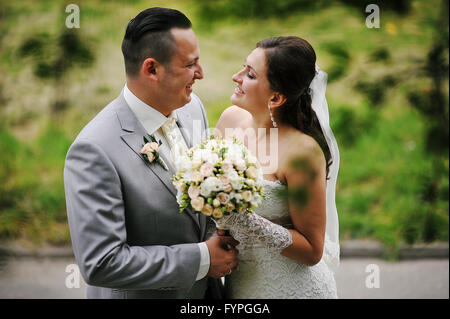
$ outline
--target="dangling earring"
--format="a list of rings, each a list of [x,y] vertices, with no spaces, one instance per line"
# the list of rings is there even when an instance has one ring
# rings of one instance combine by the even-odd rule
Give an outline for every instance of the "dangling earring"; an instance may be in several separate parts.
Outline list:
[[[268,107],[270,115],[271,120],[274,128],[278,127],[277,126],[277,123],[275,122],[271,109],[269,104]]]

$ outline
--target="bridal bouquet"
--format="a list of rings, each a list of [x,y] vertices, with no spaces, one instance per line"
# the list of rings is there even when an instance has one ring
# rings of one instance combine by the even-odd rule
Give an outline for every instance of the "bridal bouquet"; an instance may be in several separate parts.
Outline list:
[[[177,160],[176,166],[178,170],[176,174],[172,179],[174,185],[177,190],[177,201],[180,206],[180,212],[190,206],[196,212],[212,217],[217,220],[234,213],[251,213],[253,209],[259,206],[264,198],[262,182],[263,178],[262,170],[257,160],[242,143],[235,139],[232,141],[221,138],[217,139],[211,138],[193,147]]]

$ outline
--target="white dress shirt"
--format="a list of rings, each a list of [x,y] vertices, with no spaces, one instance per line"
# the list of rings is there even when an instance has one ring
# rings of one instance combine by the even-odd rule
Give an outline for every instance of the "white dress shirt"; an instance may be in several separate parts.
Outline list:
[[[158,111],[141,100],[132,93],[125,83],[124,90],[124,96],[125,100],[137,118],[141,123],[148,134],[154,135],[156,140],[161,140],[162,144],[159,151],[167,157],[171,161],[169,142],[168,144],[161,127],[168,119],[168,118]],[[199,280],[205,277],[209,270],[210,264],[210,257],[208,248],[205,242],[202,242],[198,244],[201,256],[200,265],[196,280]],[[173,115],[176,119],[176,114],[174,111]]]

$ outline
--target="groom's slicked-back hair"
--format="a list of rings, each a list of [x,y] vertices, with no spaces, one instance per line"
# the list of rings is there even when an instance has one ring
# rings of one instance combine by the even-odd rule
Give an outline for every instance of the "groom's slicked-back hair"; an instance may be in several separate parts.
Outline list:
[[[144,60],[149,57],[153,57],[161,64],[168,66],[174,53],[176,52],[176,43],[170,31],[173,28],[189,29],[192,25],[190,20],[181,12],[177,10],[168,8],[152,7],[141,12],[133,19],[128,24],[122,44],[122,52],[124,56],[126,75],[133,76],[137,75]]]

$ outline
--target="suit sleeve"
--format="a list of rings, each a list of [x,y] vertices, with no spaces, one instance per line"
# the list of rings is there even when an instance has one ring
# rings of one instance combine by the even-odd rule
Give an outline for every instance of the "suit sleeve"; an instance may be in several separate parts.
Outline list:
[[[77,262],[84,279],[90,285],[113,288],[134,289],[189,289],[194,285],[200,262],[200,251],[197,244],[183,244],[171,246],[129,246],[126,241],[127,237],[125,222],[125,215],[120,178],[113,164],[103,150],[97,145],[87,139],[77,139],[67,154],[64,171],[64,177],[67,211],[73,247]]]

